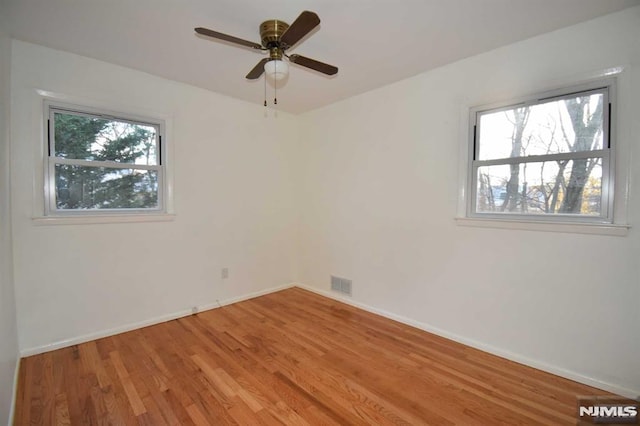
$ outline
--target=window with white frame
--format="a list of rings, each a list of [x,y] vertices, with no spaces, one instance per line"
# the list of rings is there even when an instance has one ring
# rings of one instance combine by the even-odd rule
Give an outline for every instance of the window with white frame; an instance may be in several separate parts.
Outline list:
[[[47,120],[45,187],[45,211],[46,215],[74,214],[78,215],[89,214],[165,213],[165,175],[162,134],[164,130],[164,122],[142,119],[124,114],[115,114],[78,106],[45,102],[45,113]]]
[[[607,80],[545,93],[519,101],[486,108],[472,108],[471,113],[469,180],[468,217],[541,221],[612,223],[613,214],[614,160],[610,128],[612,106],[613,80]]]

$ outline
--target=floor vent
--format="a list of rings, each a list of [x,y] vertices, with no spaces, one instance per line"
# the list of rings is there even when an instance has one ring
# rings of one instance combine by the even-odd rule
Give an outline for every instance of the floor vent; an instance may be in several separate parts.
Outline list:
[[[345,278],[335,277],[337,276],[331,276],[331,290],[344,294],[351,296],[352,294],[352,281]]]

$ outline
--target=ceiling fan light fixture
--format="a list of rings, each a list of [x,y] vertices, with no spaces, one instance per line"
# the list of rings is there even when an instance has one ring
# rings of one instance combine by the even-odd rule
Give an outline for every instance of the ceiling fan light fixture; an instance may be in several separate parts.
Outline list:
[[[289,67],[287,63],[282,60],[278,59],[273,60],[269,61],[264,64],[264,70],[267,77],[277,81],[279,81],[287,77],[289,73]]]

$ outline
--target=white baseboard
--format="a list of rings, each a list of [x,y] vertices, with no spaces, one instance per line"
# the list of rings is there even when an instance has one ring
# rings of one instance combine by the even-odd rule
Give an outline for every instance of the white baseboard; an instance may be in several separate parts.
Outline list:
[[[296,283],[290,283],[255,292],[245,295],[223,300],[216,304],[216,302],[198,307],[198,312],[213,309],[224,306],[251,299],[268,294],[276,292],[296,286]]]
[[[31,348],[24,349],[20,351],[20,356],[25,357],[39,354],[71,346],[102,338],[169,321],[194,314],[191,308],[182,310],[150,319],[84,335],[47,344]],[[285,284],[283,285],[266,289],[240,296],[198,306],[196,306],[197,312],[209,310],[279,291],[288,288],[292,287],[296,284]]]
[[[636,400],[640,394],[640,389],[630,389],[583,375],[579,373],[532,359],[524,356],[461,336],[446,331],[421,322],[358,302],[348,297],[307,285],[298,283],[296,286],[315,293],[399,322],[474,348],[540,370],[580,383]]]
[[[15,408],[17,401],[18,382],[20,366],[21,359],[19,356],[16,361],[13,383],[11,403],[9,411],[8,422],[8,426],[14,425]]]

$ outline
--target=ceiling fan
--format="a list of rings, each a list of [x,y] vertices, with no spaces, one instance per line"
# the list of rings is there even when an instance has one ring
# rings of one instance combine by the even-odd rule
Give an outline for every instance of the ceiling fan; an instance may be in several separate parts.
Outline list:
[[[266,71],[268,75],[278,80],[284,78],[288,73],[288,66],[282,59],[285,57],[291,62],[328,75],[335,75],[338,71],[337,67],[298,54],[286,55],[287,51],[320,24],[320,19],[316,13],[309,11],[303,11],[291,25],[276,19],[268,20],[262,23],[259,28],[261,39],[261,44],[256,43],[205,28],[199,27],[195,29],[196,33],[257,50],[269,52],[269,57],[263,59],[246,75],[247,79],[253,80],[257,79]]]

